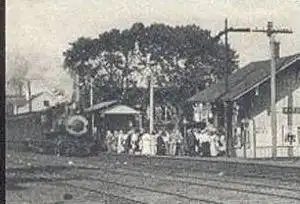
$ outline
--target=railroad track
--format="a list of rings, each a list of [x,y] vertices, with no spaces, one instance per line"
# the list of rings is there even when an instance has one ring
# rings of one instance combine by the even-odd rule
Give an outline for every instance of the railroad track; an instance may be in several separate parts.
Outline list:
[[[23,182],[29,183],[33,182],[37,182],[48,184],[55,186],[66,186],[90,192],[97,193],[101,195],[110,198],[105,200],[111,200],[111,198],[119,200],[118,204],[119,203],[123,204],[128,203],[156,203],[157,199],[162,196],[167,196],[166,200],[173,200],[169,203],[179,203],[204,203],[221,204],[222,202],[215,201],[211,199],[202,199],[202,198],[184,195],[181,193],[177,193],[169,191],[157,189],[140,185],[126,184],[126,182],[118,182],[113,179],[105,179],[97,178],[90,176],[86,176],[86,174],[78,172],[78,168],[72,168],[73,172],[65,177],[57,178],[52,178],[50,174],[45,177],[33,178],[36,174],[33,170],[30,175],[26,176],[31,178],[26,180],[23,176]],[[141,195],[136,199],[132,199],[137,192]],[[156,200],[152,202],[147,202],[148,200],[152,200],[153,197]],[[107,203],[116,203],[111,201],[107,201]],[[99,169],[96,170],[99,171]]]
[[[223,179],[213,179],[197,177],[193,177],[174,175],[160,175],[151,173],[147,173],[140,171],[133,170],[132,168],[122,168],[122,170],[110,170],[103,168],[95,167],[97,168],[90,168],[82,167],[82,169],[87,170],[95,171],[99,174],[103,176],[109,174],[113,174],[112,178],[116,176],[128,176],[132,177],[146,179],[153,178],[163,183],[169,183],[167,182],[176,183],[180,183],[185,185],[210,188],[215,190],[215,189],[234,192],[266,196],[275,197],[282,199],[288,199],[300,202],[300,197],[299,195],[300,189],[297,189],[285,187],[275,187],[273,186],[260,184],[260,185],[241,182],[236,182],[226,181]],[[239,183],[239,186],[231,185]],[[94,180],[98,180],[95,176]],[[103,182],[107,182],[102,179],[101,180]],[[125,172],[124,169],[128,169]]]
[[[103,199],[103,203],[106,204],[114,203],[116,204],[120,203],[121,204],[146,204],[148,203],[144,202],[126,197],[127,196],[122,196],[112,193],[111,193],[104,191],[98,189],[100,188],[93,188],[82,186],[80,186],[64,182],[56,182],[51,184],[58,186],[66,186],[70,188],[79,189],[85,191],[99,194],[104,197]]]
[[[136,179],[137,178],[148,179],[148,185],[150,184],[149,179],[154,178],[154,180],[165,184],[170,183],[174,183],[175,186],[179,184],[186,186],[206,187],[215,190],[222,190],[232,194],[232,192],[258,195],[270,197],[275,197],[279,199],[286,199],[300,202],[299,193],[299,189],[295,189],[283,187],[274,187],[271,189],[266,189],[272,187],[268,185],[260,185],[260,189],[257,189],[257,185],[242,182],[238,182],[244,185],[240,188],[236,186],[234,187],[230,187],[231,184],[230,181],[224,181],[224,179],[214,179],[194,177],[191,179],[190,177],[182,176],[176,177],[168,175],[160,175],[147,173],[143,173],[144,169],[136,170],[137,169],[127,168],[123,167],[117,170],[110,170],[106,168],[102,167],[82,167],[78,166],[76,167],[70,167],[74,172],[70,174],[76,174],[76,177],[71,177],[67,180],[72,183],[75,181],[82,180],[86,180],[94,186],[96,181],[102,184],[95,184],[98,186],[112,185],[116,188],[121,187],[123,188],[140,190],[153,193],[175,197],[182,199],[187,202],[204,203],[222,203],[211,199],[206,199],[184,195],[184,193],[176,193],[147,187],[140,185],[136,185],[128,184],[126,180],[121,182],[116,181],[115,182],[116,178],[127,177],[130,181],[130,178]],[[86,188],[87,183],[83,184],[81,182],[77,182],[77,187],[84,185],[82,188]],[[46,180],[44,178],[43,182],[57,182],[50,179]],[[285,192],[271,192],[275,190],[280,190]],[[91,175],[91,174],[95,175],[87,177],[86,175]],[[215,183],[211,183],[213,179]],[[205,184],[202,182],[206,180]],[[243,190],[242,187],[247,188]],[[58,183],[61,183],[60,179]],[[250,185],[252,188],[248,188]]]
[[[159,186],[153,187],[157,183],[172,185],[177,185],[189,187],[192,186],[196,188],[205,188],[216,191],[222,191],[224,195],[238,193],[251,194],[255,196],[262,196],[267,198],[280,199],[292,203],[300,202],[299,192],[300,188],[293,188],[286,186],[281,186],[275,187],[269,184],[258,183],[254,182],[250,183],[235,179],[228,179],[228,177],[206,177],[185,175],[181,173],[171,164],[165,165],[146,162],[134,162],[134,165],[108,165],[118,162],[118,159],[112,160],[103,160],[94,157],[84,161],[89,165],[82,166],[78,165],[64,167],[69,170],[68,175],[77,175],[77,178],[70,178],[67,182],[59,181],[46,181],[53,182],[53,185],[68,185],[88,191],[93,192],[112,197],[122,199],[127,202],[148,203],[147,200],[131,199],[124,193],[124,189],[132,195],[137,191],[142,195],[155,196],[167,196],[174,200],[181,201],[181,203],[223,203],[216,199],[208,199],[203,196],[192,196],[184,191],[177,192],[173,190],[169,191],[161,189]],[[35,165],[39,166],[39,157],[31,162]],[[139,182],[136,184],[130,182],[131,179],[137,179]],[[83,160],[81,159],[73,158],[75,164]],[[106,186],[111,187],[105,191],[98,190]],[[141,184],[140,181],[145,181],[147,182],[147,185]],[[118,194],[111,192],[118,189]],[[66,161],[66,158],[60,158],[61,161]],[[47,166],[48,170],[50,170],[51,166]]]

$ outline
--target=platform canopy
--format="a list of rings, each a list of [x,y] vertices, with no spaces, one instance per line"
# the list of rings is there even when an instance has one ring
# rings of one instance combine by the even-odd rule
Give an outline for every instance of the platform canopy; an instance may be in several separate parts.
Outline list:
[[[107,110],[102,114],[107,115],[136,115],[140,114],[140,111],[138,111],[128,106],[124,105],[116,105],[112,107]]]
[[[84,111],[86,112],[90,112],[99,111],[107,108],[116,104],[117,103],[119,102],[116,100],[112,100],[114,101],[109,101],[103,102],[96,104],[93,106],[85,109]]]

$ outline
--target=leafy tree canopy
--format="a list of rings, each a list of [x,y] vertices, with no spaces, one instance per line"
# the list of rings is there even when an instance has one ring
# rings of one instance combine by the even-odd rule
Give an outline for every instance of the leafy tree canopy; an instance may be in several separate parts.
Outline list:
[[[128,104],[142,103],[146,96],[140,87],[146,87],[150,72],[154,78],[156,87],[163,88],[162,94],[168,97],[168,101],[181,106],[186,99],[205,87],[205,85],[213,83],[223,76],[225,67],[225,47],[219,40],[215,40],[211,35],[210,31],[202,29],[196,25],[178,26],[174,27],[163,24],[154,24],[146,26],[141,23],[134,23],[130,29],[121,30],[113,29],[103,33],[94,39],[82,37],[70,44],[70,48],[66,50],[63,54],[65,58],[64,63],[64,67],[73,77],[75,73],[80,75],[81,82],[86,85],[89,79],[95,79],[94,83],[96,100],[98,101],[117,98]],[[231,70],[237,69],[237,60],[238,56],[234,50],[230,49],[229,53]],[[88,90],[88,86],[84,86],[86,93]],[[164,96],[160,100],[167,100]]]

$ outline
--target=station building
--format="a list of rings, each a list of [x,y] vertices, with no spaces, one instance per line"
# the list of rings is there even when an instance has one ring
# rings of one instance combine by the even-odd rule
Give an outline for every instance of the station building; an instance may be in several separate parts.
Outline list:
[[[230,131],[231,149],[230,151],[233,156],[250,158],[267,157],[271,157],[272,143],[270,105],[270,60],[253,62],[240,69],[237,70],[229,76],[229,81],[228,92],[225,88],[225,82],[222,81],[209,87],[190,98],[189,102],[193,102],[195,107],[200,107],[200,112],[202,107],[209,107],[209,112],[214,121],[214,125],[218,127],[224,127],[225,105],[229,106],[232,114],[228,119],[233,129]],[[300,156],[300,53],[294,55],[283,57],[276,56],[276,107],[277,129],[277,157]],[[199,112],[199,108],[195,108],[195,116]]]

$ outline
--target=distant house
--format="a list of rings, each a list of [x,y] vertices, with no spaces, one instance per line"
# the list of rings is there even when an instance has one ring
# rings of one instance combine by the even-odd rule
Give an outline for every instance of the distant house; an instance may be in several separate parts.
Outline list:
[[[190,98],[189,101],[198,104],[207,105],[211,105],[215,125],[220,126],[224,126],[224,101],[232,103],[232,119],[231,119],[235,154],[239,157],[270,157],[271,153],[272,141],[270,115],[270,60],[251,62],[243,68],[238,70],[229,76],[229,89],[226,93],[224,81],[215,84]],[[282,157],[290,155],[300,156],[300,53],[285,57],[277,57],[276,88],[277,134],[277,155]],[[296,135],[295,141],[288,140],[288,134]],[[293,150],[287,148],[291,145],[293,146]]]
[[[17,113],[17,111],[18,107],[23,105],[27,103],[27,100],[26,95],[24,91],[25,85],[24,81],[19,80],[15,79],[10,79],[12,80],[6,81],[6,90],[5,94],[6,96],[5,103],[6,111],[6,115],[12,115]]]
[[[44,83],[42,79],[40,80],[25,80],[19,81],[16,87],[16,83],[6,82],[6,115],[13,115],[25,113],[30,112],[35,112],[40,111],[45,109],[45,103],[52,107],[58,103],[66,102],[70,100],[62,91],[52,88],[47,84]]]
[[[62,96],[58,96],[53,93],[49,91],[43,91],[33,96],[30,101],[32,107],[31,110],[33,112],[38,112],[44,110],[45,110],[46,106],[44,105],[50,106],[50,107],[60,103],[66,102],[69,100]],[[20,106],[18,109],[18,113],[20,114],[29,112],[29,100],[24,106]]]

